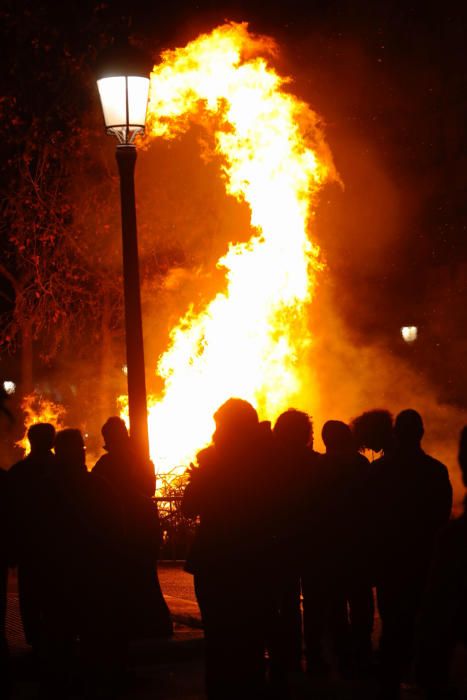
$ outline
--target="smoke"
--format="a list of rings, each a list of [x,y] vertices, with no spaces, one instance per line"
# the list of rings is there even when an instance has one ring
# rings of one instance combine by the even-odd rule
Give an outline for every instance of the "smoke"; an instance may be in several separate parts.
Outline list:
[[[310,310],[310,327],[314,341],[309,357],[303,360],[303,392],[294,404],[313,413],[318,446],[321,426],[329,417],[348,421],[362,411],[377,407],[387,408],[395,414],[408,406],[420,411],[425,421],[425,449],[448,465],[458,505],[463,491],[456,458],[459,431],[466,422],[465,411],[446,401],[439,382],[421,369],[425,355],[423,334],[413,349],[404,346],[399,334],[399,326],[416,321],[424,291],[424,281],[411,278],[406,254],[414,244],[426,192],[421,184],[399,180],[392,166],[396,151],[388,124],[378,124],[378,115],[396,110],[406,99],[388,75],[383,76],[389,89],[380,94],[379,66],[371,65],[368,57],[356,43],[314,37],[288,51],[282,69],[296,78],[291,89],[326,117],[326,132],[344,188],[329,185],[323,193],[311,237],[320,244],[328,268],[319,275],[317,294]],[[147,337],[147,365],[153,367],[166,346],[170,329],[192,304],[198,310],[224,286],[223,274],[215,269],[215,263],[230,242],[244,241],[250,236],[248,207],[226,196],[217,160],[203,161],[203,139],[209,138],[195,127],[185,137],[169,144],[155,144],[141,157],[138,172],[140,222],[143,264],[151,262],[156,250],[158,266],[167,271],[144,290]],[[153,380],[153,390],[161,390],[160,384]],[[377,116],[373,125],[371,111]]]
[[[306,38],[277,37],[283,49],[278,70],[294,77],[290,89],[324,116],[326,135],[345,188],[334,185],[324,189],[310,236],[320,244],[327,268],[319,274],[317,293],[310,309],[310,328],[314,341],[308,357],[303,359],[303,392],[294,405],[313,414],[318,448],[321,425],[329,418],[348,420],[371,407],[389,408],[394,414],[408,406],[419,410],[425,420],[425,449],[448,465],[458,504],[463,492],[456,460],[458,434],[467,419],[465,411],[446,401],[440,379],[421,369],[426,365],[423,333],[412,350],[402,346],[397,329],[406,323],[418,322],[417,316],[423,308],[426,283],[422,273],[423,255],[416,276],[411,258],[418,256],[425,243],[419,238],[421,215],[429,190],[421,178],[409,177],[397,166],[407,155],[400,143],[408,96],[398,84],[397,65],[392,73],[382,63],[364,51],[360,43],[328,32],[307,32]],[[195,126],[178,141],[156,143],[139,155],[136,177],[148,391],[158,394],[163,387],[155,375],[157,360],[167,346],[170,330],[190,306],[200,310],[225,284],[224,274],[214,266],[230,242],[246,241],[251,235],[248,207],[226,195],[217,159],[205,159],[203,141],[210,137]],[[98,429],[107,415],[115,412],[113,401],[125,389],[123,336],[109,338],[107,357],[74,360],[73,356],[62,360],[54,376],[72,377],[76,392],[76,410],[70,414],[70,424],[81,424],[84,418],[98,454],[102,445]],[[110,193],[107,185],[111,177],[100,178],[106,191],[105,212],[99,206],[100,190],[92,203],[98,222],[88,231],[93,254],[97,243],[102,251],[102,264],[117,268],[120,255],[117,178],[110,143],[107,173],[114,175]],[[96,393],[106,395],[96,411]],[[87,189],[77,180],[77,192]]]
[[[318,389],[318,395],[305,401],[305,407],[313,413],[318,449],[321,445],[319,437],[322,424],[329,419],[339,419],[347,422],[364,411],[374,408],[387,408],[394,415],[406,408],[413,408],[422,414],[425,426],[424,449],[448,467],[454,490],[455,509],[459,510],[464,492],[460,471],[457,464],[458,438],[467,417],[465,411],[442,400],[439,396],[437,388],[424,375],[417,372],[410,360],[400,357],[380,340],[368,337],[366,341],[352,337],[352,333],[337,311],[339,305],[332,292],[332,271],[328,281],[323,282],[313,305],[311,324],[314,330],[314,344],[310,356],[310,364]]]
[[[433,241],[420,234],[426,224],[425,210],[434,184],[428,178],[411,173],[410,151],[403,147],[409,137],[417,138],[417,114],[411,118],[407,110],[414,84],[409,78],[402,82],[395,63],[386,68],[383,41],[379,59],[362,48],[362,42],[318,33],[290,46],[286,69],[295,76],[294,89],[325,117],[327,138],[345,188],[328,187],[322,195],[312,236],[319,244],[328,267],[320,276],[317,293],[310,311],[310,326],[315,341],[310,356],[310,393],[315,383],[320,389],[304,403],[314,415],[317,435],[323,422],[331,417],[347,421],[368,408],[387,408],[394,414],[409,406],[419,411],[425,420],[425,449],[448,466],[458,506],[464,493],[457,461],[459,431],[467,421],[465,394],[461,399],[462,375],[459,370],[462,351],[460,314],[452,303],[455,289],[466,289],[451,267],[444,277],[430,268]],[[400,339],[400,326],[413,323],[421,327],[420,339],[410,348]],[[443,332],[452,339],[441,352]]]
[[[463,490],[456,459],[458,434],[466,421],[465,412],[443,401],[436,385],[414,368],[417,350],[404,345],[393,317],[386,328],[378,328],[375,288],[383,262],[397,243],[400,228],[405,222],[397,188],[370,148],[352,170],[352,152],[361,152],[363,146],[351,136],[341,142],[349,163],[343,176],[344,189],[334,185],[324,189],[312,237],[318,238],[327,267],[318,277],[318,289],[310,310],[310,328],[314,341],[309,357],[303,360],[303,392],[294,405],[308,411],[313,415],[318,449],[322,424],[330,418],[348,421],[363,411],[376,407],[386,407],[394,414],[407,407],[418,409],[425,421],[425,449],[448,466],[459,507]],[[246,240],[250,235],[248,207],[226,196],[216,161],[204,163],[201,156],[203,146],[195,129],[178,141],[153,147],[140,158],[138,188],[144,204],[140,205],[143,265],[150,264],[153,254],[166,259],[166,273],[144,288],[147,367],[155,368],[157,359],[166,347],[170,330],[191,304],[199,310],[214,294],[225,286],[224,274],[215,269],[215,263],[231,241]],[[162,388],[153,375],[149,379],[150,388],[157,393]],[[365,182],[371,195],[369,204],[365,196]],[[378,219],[377,225],[367,223],[371,215]],[[365,259],[372,263],[367,268],[362,263]],[[266,415],[262,418],[275,420],[276,416]]]

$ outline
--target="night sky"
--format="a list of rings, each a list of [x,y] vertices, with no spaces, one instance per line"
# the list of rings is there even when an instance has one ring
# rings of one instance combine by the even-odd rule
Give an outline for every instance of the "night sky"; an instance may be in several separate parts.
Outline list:
[[[274,36],[281,48],[278,70],[293,77],[293,90],[323,116],[327,138],[345,188],[333,184],[323,193],[314,231],[330,270],[327,293],[335,299],[335,305],[356,344],[377,341],[394,354],[403,356],[434,382],[441,400],[467,407],[467,393],[465,309],[467,286],[467,53],[466,14],[451,3],[334,1],[320,2],[152,2],[82,2],[75,10],[64,3],[24,2],[5,3],[6,12],[21,19],[27,31],[28,24],[52,22],[71,51],[80,49],[100,36],[114,36],[117,40],[129,35],[156,59],[162,49],[178,46],[228,19],[249,21],[252,30]],[[413,324],[420,326],[420,338],[416,348],[407,348],[400,339],[399,326]],[[20,60],[21,42],[15,46],[7,39],[3,49],[7,67]],[[93,15],[95,33],[90,38],[85,31]],[[13,90],[6,70],[4,77],[6,92]]]

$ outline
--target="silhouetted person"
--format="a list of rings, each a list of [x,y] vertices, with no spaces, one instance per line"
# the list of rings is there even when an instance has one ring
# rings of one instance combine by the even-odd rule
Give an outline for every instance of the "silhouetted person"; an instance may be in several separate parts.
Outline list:
[[[101,429],[107,453],[100,458],[92,470],[92,474],[105,480],[116,492],[124,511],[124,519],[127,541],[127,567],[129,594],[125,602],[129,637],[154,636],[169,636],[172,632],[172,624],[169,611],[161,592],[156,574],[157,561],[160,544],[160,528],[157,508],[152,499],[155,488],[154,466],[150,463],[143,463],[134,448],[123,420],[118,417],[110,417]]]
[[[373,622],[373,601],[371,587],[367,577],[366,565],[365,536],[367,505],[367,484],[369,472],[369,462],[356,449],[352,433],[348,425],[340,421],[331,420],[326,422],[322,430],[322,438],[327,450],[321,459],[320,483],[318,492],[315,545],[310,560],[310,573],[305,579],[305,597],[310,600],[307,640],[307,662],[309,671],[319,670],[323,665],[323,639],[326,627],[330,633],[333,649],[340,673],[346,677],[356,666],[368,665],[371,652],[371,634]]]
[[[8,566],[11,556],[10,502],[7,473],[0,469],[0,697],[7,697],[9,690],[9,677],[8,648],[6,636],[7,587],[8,581]],[[7,417],[10,424],[15,421],[13,415],[6,405],[9,396],[5,390],[2,382],[0,382],[0,413]]]
[[[411,670],[414,624],[420,603],[435,540],[441,528],[448,522],[452,505],[452,490],[446,467],[423,451],[421,445],[424,429],[421,416],[415,410],[407,409],[398,415],[395,422],[395,449],[372,464],[371,493],[373,508],[372,527],[375,537],[375,552],[378,604],[382,622],[382,634],[380,643],[381,665],[383,689],[388,697],[398,697],[400,682]]]
[[[123,492],[128,488],[137,491],[143,495],[150,497],[154,496],[155,486],[155,477],[152,465],[141,464],[141,460],[134,448],[124,421],[120,417],[114,416],[109,418],[102,427],[102,435],[105,441],[104,448],[107,453],[99,458],[93,469],[93,473],[104,479]]]
[[[196,596],[200,607],[206,639],[206,689],[209,700],[258,699],[263,697],[265,680],[264,652],[271,611],[271,574],[273,551],[271,524],[273,517],[269,501],[270,475],[268,469],[271,453],[270,432],[259,426],[256,410],[248,402],[238,399],[229,399],[215,414],[216,431],[213,436],[213,444],[198,454],[198,467],[192,469],[181,507],[187,517],[199,516],[200,520],[186,570],[194,574]]]
[[[442,530],[437,542],[428,580],[423,599],[417,626],[416,649],[416,677],[426,692],[429,700],[437,700],[454,697],[454,692],[450,685],[449,671],[455,646],[460,642],[467,646],[467,499],[463,514],[451,522]],[[459,451],[459,461],[465,486],[467,486],[467,426],[461,432]]]
[[[26,642],[37,652],[40,637],[41,615],[41,607],[38,582],[38,573],[37,550],[35,546],[35,525],[31,520],[38,494],[38,488],[43,479],[51,473],[55,466],[55,457],[52,452],[55,438],[55,428],[49,423],[38,423],[30,427],[27,434],[30,445],[30,453],[22,460],[13,465],[8,473],[10,496],[11,502],[10,506],[13,547],[12,555],[18,568],[18,583],[20,608]]]
[[[74,652],[79,638],[87,691],[94,691],[103,684],[107,689],[121,661],[119,639],[120,630],[119,617],[122,601],[127,593],[125,574],[123,515],[116,495],[102,479],[87,472],[85,461],[85,447],[80,430],[66,429],[57,433],[55,446],[56,462],[53,472],[43,480],[38,491],[39,498],[36,510],[37,530],[37,547],[41,557],[41,580],[44,620],[44,689],[47,697],[66,697],[70,689]]]
[[[6,696],[8,685],[8,649],[6,637],[7,584],[8,578],[9,548],[9,524],[7,516],[8,509],[7,474],[5,471],[0,469],[0,695]]]
[[[310,500],[315,494],[320,455],[313,450],[313,432],[311,418],[305,413],[291,408],[279,416],[273,429],[274,443],[274,459],[277,465],[277,488],[282,504],[282,516],[278,532],[281,561],[279,607],[280,646],[282,648],[287,671],[301,671],[302,641],[302,624],[300,602],[303,579],[308,567]],[[303,602],[305,614],[305,639],[308,625],[307,612],[308,600],[303,595]]]
[[[384,409],[375,409],[365,412],[352,421],[351,427],[357,449],[367,449],[377,453],[382,451],[387,455],[394,446],[393,421],[391,413]]]
[[[14,419],[13,415],[9,409],[6,404],[7,400],[10,398],[3,385],[3,381],[0,384],[0,412],[7,417],[10,423],[14,423]]]

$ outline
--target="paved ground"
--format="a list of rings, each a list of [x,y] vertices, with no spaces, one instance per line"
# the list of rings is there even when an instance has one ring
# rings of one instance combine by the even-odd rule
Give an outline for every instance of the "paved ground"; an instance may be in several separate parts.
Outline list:
[[[123,690],[119,698],[123,700],[176,700],[205,700],[203,689],[203,634],[200,628],[200,617],[194,594],[192,576],[185,573],[181,565],[160,566],[159,574],[163,591],[175,622],[174,638],[169,641],[140,642],[132,645],[128,688]],[[12,573],[9,580],[7,620],[7,636],[12,659],[12,671],[14,678],[11,700],[32,700],[38,697],[38,673],[24,638],[19,611],[16,578]],[[190,625],[182,624],[187,621]]]
[[[180,599],[194,602],[196,601],[193,583],[193,575],[186,573],[183,569],[183,563],[164,563],[159,565],[159,577],[164,595],[169,595]]]
[[[203,690],[203,636],[200,627],[199,611],[195,600],[192,577],[184,572],[181,565],[162,565],[159,570],[161,586],[175,621],[175,632],[173,640],[160,642],[142,642],[132,645],[128,685],[118,697],[124,700],[206,700]],[[7,625],[9,645],[12,652],[12,666],[15,679],[11,700],[32,700],[38,697],[38,675],[24,640],[19,614],[15,579],[13,575],[10,580]],[[301,674],[291,679],[290,700],[377,700],[376,683],[343,683],[333,679],[325,684],[318,680],[311,681]],[[467,656],[460,654],[457,663],[459,674],[464,676],[467,690]],[[403,700],[415,700],[420,697],[414,690],[408,689],[403,694]],[[77,694],[76,700],[83,697]]]

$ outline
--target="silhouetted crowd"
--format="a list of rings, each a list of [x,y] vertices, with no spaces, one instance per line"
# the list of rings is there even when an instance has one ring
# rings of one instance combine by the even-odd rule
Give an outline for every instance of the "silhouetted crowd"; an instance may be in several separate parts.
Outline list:
[[[37,660],[41,678],[41,696],[45,698],[67,698],[76,684],[76,659],[79,655],[82,685],[86,697],[115,697],[123,685],[129,639],[147,635],[170,636],[173,630],[170,616],[157,583],[156,570],[159,541],[159,519],[153,499],[155,484],[154,469],[151,463],[144,464],[133,449],[124,421],[112,416],[102,428],[106,452],[89,473],[86,468],[83,436],[78,429],[65,429],[56,434],[53,425],[45,423],[34,424],[29,430],[30,453],[6,472],[1,472],[1,585],[2,691],[8,691],[8,652],[5,637],[5,598],[8,564],[17,566],[19,603],[25,638]]]
[[[423,451],[421,444],[424,432],[422,417],[414,410],[403,410],[394,421],[387,411],[370,411],[355,419],[351,426],[339,421],[327,421],[321,431],[326,454],[314,452],[311,419],[304,413],[292,409],[282,414],[272,429],[269,423],[259,422],[255,408],[241,399],[230,399],[216,412],[213,444],[199,453],[181,507],[187,516],[200,518],[187,569],[193,574],[206,637],[206,684],[208,700],[286,698],[292,675],[302,672],[302,649],[308,674],[324,678],[333,668],[345,680],[377,673],[381,698],[399,698],[401,683],[416,680],[430,698],[450,697],[449,664],[456,643],[467,636],[467,533],[465,516],[448,524],[452,506],[452,489],[446,467]],[[374,588],[382,626],[377,670],[374,665],[372,635],[375,613]],[[460,452],[460,463],[467,480],[467,436],[464,428]],[[371,464],[361,452],[366,448],[382,454]]]
[[[280,415],[274,426],[260,421],[251,403],[231,398],[217,410],[212,445],[200,451],[190,468],[182,505],[183,515],[198,521],[186,568],[193,575],[205,636],[206,693],[209,700],[257,700],[287,697],[290,681],[303,673],[325,680],[331,672],[344,680],[376,676],[381,698],[399,698],[401,683],[417,682],[429,699],[451,698],[450,665],[456,644],[467,643],[467,515],[451,521],[452,489],[446,467],[421,449],[424,427],[420,414],[408,408],[394,419],[385,409],[366,412],[349,424],[328,420],[321,431],[325,454],[313,450],[313,428],[309,415],[292,409]],[[161,530],[153,497],[155,486],[153,465],[140,459],[121,419],[112,416],[102,428],[106,452],[89,473],[86,469],[84,440],[79,430],[67,429],[57,433],[51,424],[34,424],[29,430],[30,454],[0,475],[0,632],[1,691],[8,691],[8,652],[5,634],[7,567],[17,566],[19,602],[25,637],[38,661],[43,698],[67,698],[73,687],[76,657],[80,659],[81,679],[87,697],[116,697],[123,684],[130,639],[147,636],[170,636],[173,627],[155,575]],[[467,431],[463,428],[458,460],[467,486]],[[372,640],[375,615],[374,590],[382,625],[377,657]],[[370,463],[363,453],[368,449],[382,455]]]

